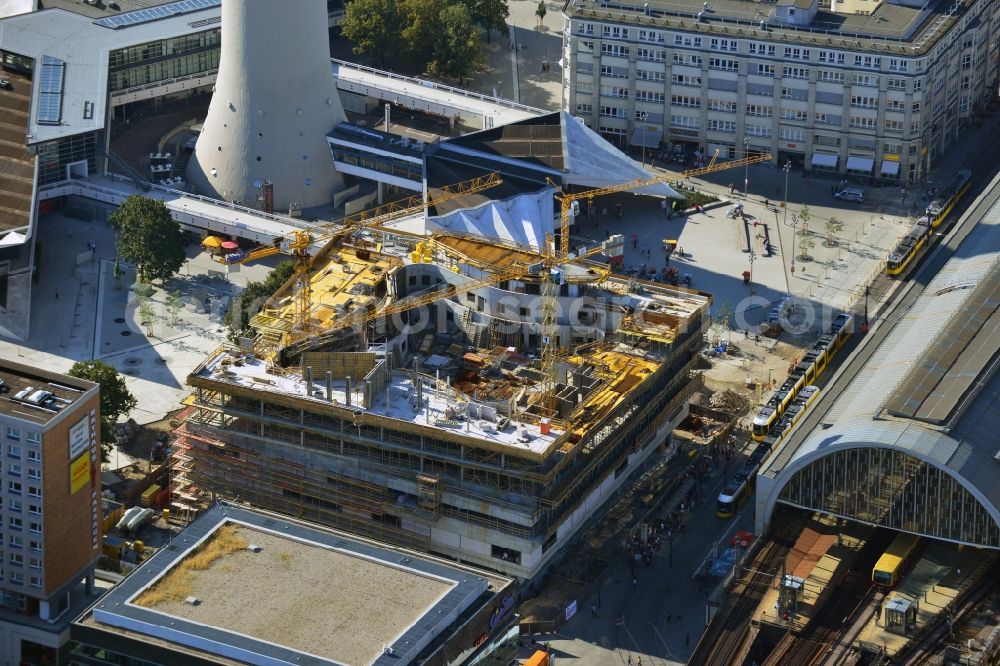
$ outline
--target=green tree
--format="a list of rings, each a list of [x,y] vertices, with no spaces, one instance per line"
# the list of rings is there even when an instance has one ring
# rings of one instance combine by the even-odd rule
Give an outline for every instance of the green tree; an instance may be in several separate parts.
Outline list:
[[[537,18],[537,25],[540,27],[547,13],[547,8],[546,8],[544,0],[539,0],[538,4],[536,8],[535,14]]]
[[[149,338],[153,336],[153,327],[155,316],[154,308],[148,300],[142,299],[138,308],[141,324],[146,328],[146,334]]]
[[[344,36],[354,44],[353,51],[358,54],[372,55],[377,58],[380,66],[384,66],[387,58],[396,54],[399,48],[400,17],[395,0],[353,0],[347,4],[341,31]]]
[[[434,59],[428,66],[428,70],[433,75],[459,78],[460,82],[466,73],[481,60],[481,44],[479,32],[473,23],[472,17],[467,7],[460,4],[447,6],[441,13],[441,33],[435,44]]]
[[[426,68],[433,58],[436,46],[441,37],[441,18],[442,12],[447,6],[445,0],[404,0],[400,3],[401,21],[401,29],[400,34],[406,53],[419,68]]]
[[[811,213],[808,207],[804,205],[800,210],[798,214],[799,221],[802,225],[802,233],[807,235],[808,231],[808,225],[811,217]]]
[[[800,252],[799,259],[805,261],[811,259],[811,256],[808,251],[815,246],[815,241],[811,238],[807,236],[803,236],[799,238],[798,245]]]
[[[138,404],[136,399],[128,389],[123,376],[113,367],[99,360],[75,362],[69,371],[69,375],[96,383],[100,385],[101,436],[102,442],[102,460],[106,462],[109,449],[115,442],[113,427],[120,419],[128,415]]]
[[[502,34],[507,30],[506,20],[509,16],[509,9],[507,0],[463,0],[463,4],[468,8],[474,23],[486,31],[488,41],[491,41],[491,33],[494,29]]]
[[[165,305],[170,317],[171,324],[176,324],[178,318],[178,314],[183,305],[181,292],[178,290],[174,290],[174,291],[167,293],[165,299]]]
[[[130,195],[108,219],[118,234],[117,248],[119,257],[135,265],[140,281],[165,280],[174,275],[186,261],[183,232],[163,202],[138,195]]]
[[[250,319],[259,312],[269,297],[277,291],[294,274],[294,263],[289,260],[280,263],[275,267],[263,282],[249,282],[241,293],[234,299],[224,317],[224,323],[229,329],[229,337],[234,343],[238,338],[249,326]]]
[[[836,245],[837,242],[834,235],[838,233],[843,229],[844,224],[838,219],[834,217],[830,217],[825,224],[825,229],[827,233],[827,245],[830,246]]]

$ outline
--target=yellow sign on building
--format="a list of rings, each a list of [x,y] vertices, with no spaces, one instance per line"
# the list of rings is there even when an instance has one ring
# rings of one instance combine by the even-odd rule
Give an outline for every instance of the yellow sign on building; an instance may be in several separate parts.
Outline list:
[[[70,494],[74,494],[89,483],[91,474],[90,458],[88,453],[84,453],[70,464]]]

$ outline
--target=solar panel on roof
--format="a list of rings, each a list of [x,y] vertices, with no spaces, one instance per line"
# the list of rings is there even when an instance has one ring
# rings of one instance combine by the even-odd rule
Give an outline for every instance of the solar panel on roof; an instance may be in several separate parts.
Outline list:
[[[61,116],[63,85],[65,69],[65,62],[54,57],[42,55],[41,70],[39,81],[39,100],[37,114],[37,123],[47,125],[58,125],[61,121]]]
[[[217,7],[221,5],[221,0],[180,0],[180,1],[158,6],[134,11],[104,18],[94,21],[97,25],[113,29],[146,23],[169,17]]]

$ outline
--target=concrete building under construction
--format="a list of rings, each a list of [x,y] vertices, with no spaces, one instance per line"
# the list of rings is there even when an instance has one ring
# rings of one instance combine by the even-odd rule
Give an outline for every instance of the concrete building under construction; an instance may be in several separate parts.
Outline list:
[[[709,295],[611,273],[606,260],[621,236],[559,255],[553,237],[557,189],[543,182],[528,183],[523,168],[502,187],[518,186],[522,191],[499,201],[484,194],[455,198],[444,206],[432,186],[430,210],[362,234],[339,234],[313,255],[252,321],[253,334],[208,356],[187,378],[192,388],[175,452],[173,499],[179,511],[194,503],[199,490],[498,570],[523,579],[535,577],[608,497],[658,448],[687,413],[687,397],[699,386],[690,373],[708,323]],[[473,176],[492,169],[487,135]],[[535,245],[503,236],[531,224]],[[469,148],[461,155],[467,166],[472,160]]]

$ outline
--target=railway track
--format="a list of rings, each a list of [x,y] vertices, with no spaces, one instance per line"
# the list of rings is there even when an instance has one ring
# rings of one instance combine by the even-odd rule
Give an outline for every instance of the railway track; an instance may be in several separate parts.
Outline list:
[[[775,576],[779,575],[781,564],[809,518],[808,514],[796,512],[784,520],[779,533],[766,543],[748,568],[749,574],[733,591],[738,596],[730,607],[716,618],[716,631],[707,631],[687,663],[708,666],[739,666],[746,643],[751,630],[751,620],[756,609],[767,590],[772,586]]]

